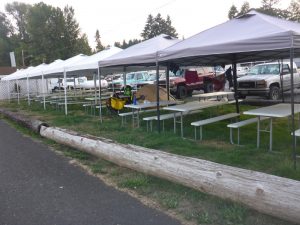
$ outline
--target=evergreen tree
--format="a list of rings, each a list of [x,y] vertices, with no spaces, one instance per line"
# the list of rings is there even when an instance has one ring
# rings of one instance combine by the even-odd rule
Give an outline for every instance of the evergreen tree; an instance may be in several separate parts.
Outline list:
[[[243,15],[247,13],[250,9],[250,5],[246,0],[246,3],[245,1],[241,7],[239,14],[239,15]]]
[[[231,19],[235,18],[237,16],[238,12],[238,11],[235,5],[232,5],[228,13],[228,18]]]
[[[141,32],[141,36],[144,40],[148,39],[148,38],[150,35],[154,22],[153,16],[150,14],[147,19],[146,24],[144,28],[142,34]]]
[[[165,34],[175,37],[178,37],[178,33],[177,35],[176,30],[172,25],[171,21],[170,16],[167,16],[167,20],[163,19],[160,13],[159,12],[155,18],[151,15],[148,16],[145,26],[141,35],[145,41],[146,40],[149,39],[164,33]]]
[[[98,52],[104,50],[105,48],[102,44],[100,39],[101,37],[99,33],[99,31],[97,28],[95,36],[96,44],[96,50],[95,48],[96,52]]]
[[[287,9],[281,9],[274,7],[282,0],[262,0],[262,6],[258,8],[255,9],[260,12],[268,15],[275,16],[281,18],[288,19],[291,17],[291,13],[288,11],[291,10],[291,6],[290,5],[289,10]],[[250,6],[248,2],[245,2],[242,6],[240,12],[238,11],[234,5],[230,8],[228,15],[229,19],[231,19],[244,14],[250,9]]]
[[[114,42],[114,46],[119,48],[123,48],[122,47],[120,42]]]
[[[77,53],[81,53],[86,55],[90,55],[92,52],[92,51],[88,43],[88,39],[86,34],[84,33],[82,36],[77,39],[76,47],[75,49]]]

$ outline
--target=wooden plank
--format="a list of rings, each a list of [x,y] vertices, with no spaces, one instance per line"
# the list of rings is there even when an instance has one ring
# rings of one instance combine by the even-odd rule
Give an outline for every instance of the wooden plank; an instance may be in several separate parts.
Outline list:
[[[63,144],[85,151],[116,164],[155,176],[185,185],[198,190],[227,199],[242,203],[263,213],[269,214],[292,222],[299,223],[300,219],[300,182],[293,180],[244,169],[237,168],[190,157],[180,156],[164,152],[131,145],[119,144],[107,139],[90,136],[83,136],[71,131],[58,128],[42,126],[40,132],[42,136]]]

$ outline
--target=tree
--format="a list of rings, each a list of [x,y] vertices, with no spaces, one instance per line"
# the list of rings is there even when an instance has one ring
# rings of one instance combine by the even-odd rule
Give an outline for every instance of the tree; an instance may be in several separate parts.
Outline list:
[[[123,39],[122,45],[120,42],[116,42],[115,41],[114,46],[124,49],[125,49],[136,44],[140,43],[142,41],[137,39],[136,39],[132,39],[127,42],[124,40]]]
[[[10,66],[9,53],[11,49],[11,44],[10,37],[12,36],[13,32],[13,28],[10,22],[4,13],[0,12],[0,66]]]
[[[76,52],[84,54],[89,55],[93,52],[92,51],[88,43],[88,39],[86,34],[84,33],[82,36],[77,39],[76,50]]]
[[[145,40],[150,36],[151,32],[154,22],[153,16],[150,14],[147,19],[146,24],[144,28],[142,33],[141,34],[142,38]]]
[[[98,52],[104,50],[105,48],[102,44],[100,39],[101,37],[99,33],[99,31],[97,28],[95,36],[96,44],[96,52]]]
[[[74,18],[76,16],[72,7],[66,6],[62,11],[60,8],[56,8],[41,2],[32,6],[28,12],[26,28],[30,38],[29,47],[26,54],[33,56],[28,64],[36,65],[45,62],[51,62],[57,59],[66,59],[80,53],[90,54],[91,50],[88,44],[86,35],[80,33],[79,25]]]
[[[161,34],[166,34],[174,37],[178,37],[178,34],[176,33],[176,29],[172,26],[170,17],[168,15],[166,20],[162,18],[160,13],[159,12],[155,18],[150,14],[147,19],[145,26],[141,35],[145,41],[146,40],[152,38]]]
[[[281,1],[279,0],[262,0],[262,5],[261,9],[265,10],[269,10],[274,8],[274,6],[275,6]]]
[[[293,0],[290,4],[289,8],[288,9],[289,13],[290,11],[289,18],[290,20],[300,22],[300,0]]]
[[[5,10],[6,8],[7,13],[13,17],[16,23],[16,29],[20,39],[26,42],[28,39],[28,35],[26,31],[26,17],[31,6],[24,3],[14,2],[6,5]]]
[[[245,1],[241,7],[239,14],[239,15],[243,15],[247,13],[250,9],[250,5],[246,0],[246,3]]]
[[[255,9],[260,12],[268,15],[275,16],[280,18],[289,19],[290,13],[287,9],[283,9],[275,8],[275,6],[281,1],[279,0],[262,0],[262,6],[258,8]],[[250,6],[248,2],[244,2],[239,12],[233,4],[228,13],[229,20],[230,19],[231,19],[244,14],[249,11],[250,7]]]
[[[75,17],[74,9],[72,7],[66,6],[63,11],[64,17],[64,36],[63,40],[65,48],[64,53],[64,57],[67,58],[71,57],[78,53],[76,50],[75,46],[77,45],[77,40],[79,37],[80,31],[78,22],[76,21],[74,17]]]
[[[238,11],[235,5],[232,5],[230,9],[229,8],[228,17],[230,19],[232,19],[236,17],[238,13]]]

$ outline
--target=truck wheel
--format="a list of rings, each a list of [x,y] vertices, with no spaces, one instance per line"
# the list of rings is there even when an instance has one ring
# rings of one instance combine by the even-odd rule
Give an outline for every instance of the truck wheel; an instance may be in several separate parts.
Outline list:
[[[177,91],[177,98],[181,99],[187,97],[187,90],[185,86],[178,86]]]
[[[204,92],[207,93],[213,92],[213,84],[211,83],[205,83],[204,86]]]
[[[270,89],[269,95],[269,99],[274,100],[278,100],[280,96],[280,91],[279,87],[275,86],[271,86]]]

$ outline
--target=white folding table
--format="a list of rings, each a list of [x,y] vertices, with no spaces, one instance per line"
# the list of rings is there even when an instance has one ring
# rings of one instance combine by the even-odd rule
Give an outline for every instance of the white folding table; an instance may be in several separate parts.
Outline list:
[[[259,108],[243,112],[245,113],[243,114],[249,115],[253,115],[258,117],[257,124],[257,148],[259,148],[260,144],[260,132],[266,132],[266,130],[261,130],[260,125],[260,118],[263,117],[269,117],[269,131],[268,131],[270,136],[269,139],[269,151],[272,151],[272,136],[273,128],[272,121],[273,123],[273,118],[282,118],[286,117],[291,116],[291,105],[286,103],[282,103],[274,105],[260,108]],[[294,112],[295,114],[300,112],[300,104],[295,104],[294,107]]]
[[[194,101],[195,102],[191,102],[184,104],[179,105],[164,107],[163,109],[165,110],[174,111],[174,133],[176,133],[176,123],[180,123],[181,127],[181,137],[183,137],[183,113],[207,108],[212,107],[228,104],[230,102],[224,101],[206,101],[202,102]],[[177,121],[176,118],[176,113],[179,112],[180,112],[180,121]]]

